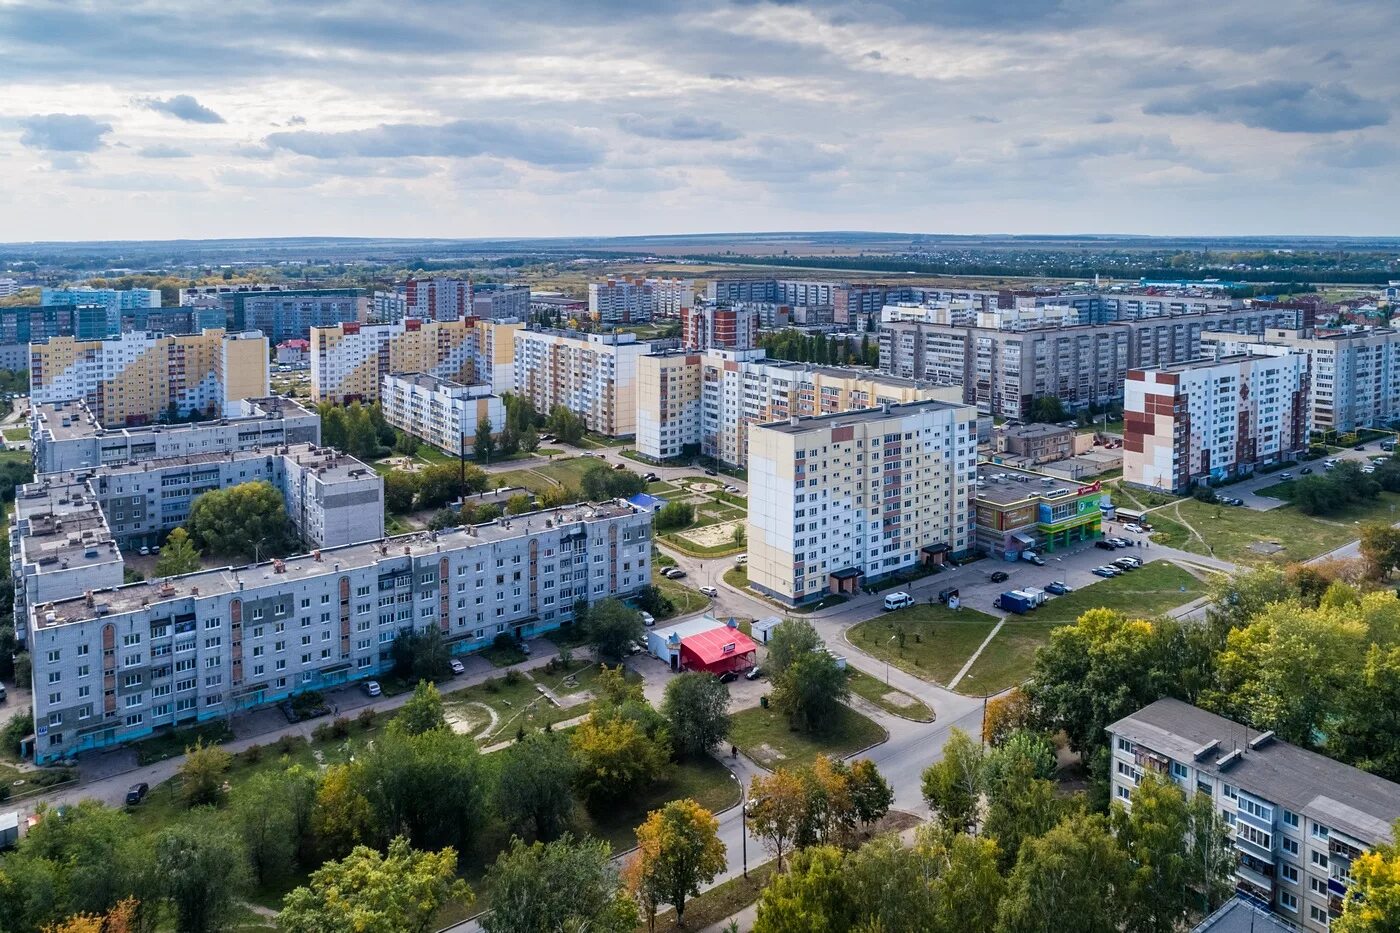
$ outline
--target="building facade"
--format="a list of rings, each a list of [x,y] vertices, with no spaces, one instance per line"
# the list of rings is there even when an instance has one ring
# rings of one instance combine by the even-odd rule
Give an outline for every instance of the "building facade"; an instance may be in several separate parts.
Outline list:
[[[680,315],[682,327],[682,345],[686,350],[731,349],[751,349],[757,346],[761,315],[754,309],[743,305],[723,307],[707,305],[683,310]]]
[[[1081,483],[999,465],[985,463],[978,465],[975,486],[976,549],[998,559],[1017,559],[1023,551],[1052,552],[1097,537],[1101,527],[1102,488],[1100,482]]]
[[[408,279],[404,287],[404,315],[427,321],[442,321],[455,320],[473,315],[473,290],[471,279],[432,278],[428,279]]]
[[[299,444],[320,444],[320,417],[293,400],[275,397],[240,399],[227,417],[205,422],[105,429],[82,400],[32,404],[29,422],[33,463],[38,474],[144,461],[278,447]]]
[[[1257,466],[1296,458],[1307,451],[1311,426],[1308,357],[1293,353],[1275,356],[1243,355],[1207,359],[1153,370],[1131,370],[1124,394],[1124,481],[1149,488],[1184,493],[1201,480],[1220,480],[1252,472]]]
[[[30,397],[34,404],[81,399],[101,425],[110,427],[159,421],[172,413],[181,418],[198,412],[216,416],[236,409],[240,399],[268,397],[268,339],[259,332],[231,333],[212,328],[199,334],[169,336],[143,332],[124,333],[118,337],[89,341],[61,336],[30,344]]]
[[[1237,892],[1305,931],[1326,931],[1339,914],[1351,881],[1350,866],[1359,855],[1381,842],[1393,842],[1391,826],[1400,816],[1400,785],[1343,764],[1175,699],[1162,699],[1107,727],[1112,759],[1110,772],[1113,800],[1125,807],[1132,807],[1131,793],[1147,771],[1176,784],[1188,796],[1200,793],[1210,798],[1229,824],[1237,861],[1235,872]]]
[[[422,373],[393,373],[383,378],[380,396],[384,418],[389,425],[416,437],[453,456],[474,452],[478,427],[483,419],[490,423],[492,436],[499,435],[505,426],[506,414],[501,398],[493,393],[489,384],[463,384]]]
[[[996,439],[996,451],[1028,459],[1036,463],[1047,462],[1064,459],[1073,455],[1075,430],[1061,425],[1036,423],[1002,428],[998,431]]]
[[[121,320],[123,312],[139,309],[161,308],[162,298],[159,289],[132,289],[126,290],[83,287],[57,288],[44,287],[41,291],[40,305],[62,305],[76,307],[100,307],[105,311],[106,329],[96,336],[109,336],[118,334],[122,332]]]
[[[684,312],[695,307],[695,284],[693,279],[673,277],[661,277],[648,280],[653,290],[655,316],[672,320],[679,320]]]
[[[969,553],[974,541],[973,495],[976,463],[976,410],[966,405],[927,401],[787,420],[755,426],[749,436],[748,576],[751,587],[793,606],[835,592],[855,592],[863,582],[923,563],[941,563],[947,555]]]
[[[531,309],[531,292],[528,285],[518,285],[499,283],[475,283],[473,287],[473,313],[477,318],[500,320],[527,320]]]
[[[240,568],[204,571],[171,579],[99,589],[39,606],[27,618],[34,657],[36,758],[42,764],[88,749],[115,747],[166,726],[219,719],[309,690],[324,689],[372,677],[392,668],[392,643],[401,632],[436,627],[457,654],[488,648],[500,633],[523,639],[552,631],[571,619],[575,601],[629,596],[651,581],[651,513],[628,505],[600,504],[534,512],[483,525],[416,534],[320,550],[307,555]]]
[[[612,437],[635,436],[637,429],[637,377],[639,359],[652,350],[652,343],[637,340],[633,333],[589,334],[552,330],[518,330],[515,334],[515,394],[532,402],[536,412],[547,415],[558,404],[580,415],[589,430]]]
[[[391,373],[417,372],[464,384],[487,383],[497,395],[514,387],[514,333],[524,326],[518,322],[467,318],[438,322],[426,322],[411,318],[398,323],[369,325],[349,324],[313,329],[310,340],[311,387],[313,400],[342,404],[358,401],[369,403],[378,400],[383,378]]]
[[[588,284],[588,312],[591,319],[602,325],[614,325],[649,322],[654,318],[657,306],[656,286],[649,280],[640,277],[632,279],[609,279],[604,282],[594,282]]]
[[[220,295],[230,329],[239,330],[255,329],[263,332],[275,344],[289,339],[308,338],[312,327],[330,327],[342,323],[365,322],[368,311],[368,300],[361,289],[355,288],[325,289],[247,291],[226,292]]]
[[[734,467],[747,464],[749,431],[753,425],[784,419],[868,408],[888,402],[899,403],[927,400],[961,401],[961,388],[898,378],[859,369],[821,366],[768,359],[763,349],[742,350],[713,349],[702,354],[686,351],[651,354],[638,360],[637,452],[654,460],[672,459],[691,447]]]

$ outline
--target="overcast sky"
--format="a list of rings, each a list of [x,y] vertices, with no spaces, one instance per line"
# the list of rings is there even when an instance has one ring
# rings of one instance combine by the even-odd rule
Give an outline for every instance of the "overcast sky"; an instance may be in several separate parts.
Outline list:
[[[1400,234],[1400,55],[1400,2],[1392,0],[887,0],[814,2],[617,0],[334,0],[70,0],[0,0],[0,240],[316,235],[407,236],[535,236],[797,229],[849,229],[942,232],[1039,232]]]

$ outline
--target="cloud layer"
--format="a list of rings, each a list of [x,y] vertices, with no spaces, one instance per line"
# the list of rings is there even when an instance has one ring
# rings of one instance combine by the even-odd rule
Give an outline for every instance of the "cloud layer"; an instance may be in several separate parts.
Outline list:
[[[326,234],[484,236],[842,228],[944,232],[1391,233],[1400,210],[1400,150],[1394,128],[1400,77],[1383,37],[1400,29],[1400,6],[1389,0],[1273,0],[1266,18],[1255,0],[1222,0],[1188,10],[1168,0],[685,0],[661,4],[633,0],[399,1],[391,11],[379,0],[131,1],[116,18],[96,4],[7,0],[0,13],[0,240],[71,237],[78,219],[124,237]]]

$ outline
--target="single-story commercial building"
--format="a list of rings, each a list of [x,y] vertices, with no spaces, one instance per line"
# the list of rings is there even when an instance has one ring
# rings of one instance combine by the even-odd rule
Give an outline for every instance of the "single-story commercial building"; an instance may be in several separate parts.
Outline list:
[[[1102,486],[1100,482],[1083,483],[993,464],[978,464],[975,496],[976,542],[979,549],[997,558],[1013,559],[1026,550],[1052,552],[1079,541],[1092,540],[1100,533]]]
[[[757,645],[739,629],[732,618],[727,624],[709,615],[704,616],[673,625],[659,624],[647,632],[647,650],[655,657],[668,663],[673,671],[692,670],[703,670],[718,674],[728,671],[744,671],[755,665]]]

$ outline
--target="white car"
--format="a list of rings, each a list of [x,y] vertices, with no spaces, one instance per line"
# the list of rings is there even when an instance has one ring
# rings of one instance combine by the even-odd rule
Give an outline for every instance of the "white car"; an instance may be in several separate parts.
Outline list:
[[[716,598],[718,595],[718,590],[712,586],[702,586],[698,588],[701,594],[711,598]]]
[[[454,658],[449,661],[450,669],[454,675],[459,675],[465,672],[465,668],[463,663],[459,660]]]
[[[1124,526],[1124,530],[1129,532],[1141,534],[1141,533],[1145,533],[1146,529],[1139,524],[1135,523],[1129,523]]]
[[[654,626],[656,620],[652,614],[643,611],[640,612],[640,616],[645,626],[649,627]]]
[[[724,486],[724,491],[728,493],[734,494],[738,494],[740,491],[739,487],[731,485]]]
[[[737,566],[746,566],[748,558],[746,553],[737,556],[735,561]]]
[[[139,554],[142,556],[148,556],[150,553],[150,547],[144,546],[139,549]]]
[[[380,685],[377,681],[371,680],[364,683],[364,692],[371,697],[378,697],[383,693]]]

